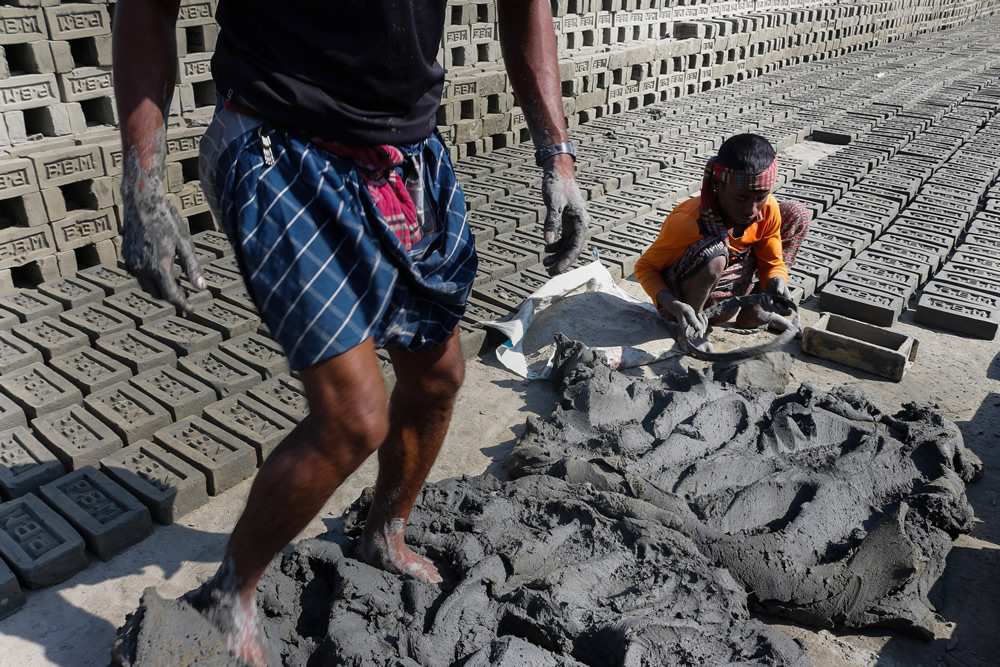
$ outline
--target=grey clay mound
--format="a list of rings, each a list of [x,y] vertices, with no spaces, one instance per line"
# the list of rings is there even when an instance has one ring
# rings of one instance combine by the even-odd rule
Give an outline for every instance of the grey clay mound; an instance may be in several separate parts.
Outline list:
[[[480,475],[426,485],[411,519],[406,539],[438,563],[446,582],[441,587],[378,570],[352,558],[352,545],[367,513],[368,495],[361,496],[326,536],[302,541],[271,566],[258,589],[266,633],[285,664],[443,665],[519,665],[810,664],[799,642],[749,616],[755,608],[813,625],[848,628],[878,625],[929,636],[934,608],[929,598],[956,535],[969,530],[973,516],[964,487],[981,472],[981,464],[964,447],[956,426],[931,411],[911,404],[895,416],[884,415],[858,391],[821,392],[807,384],[785,397],[753,388],[740,389],[696,374],[654,380],[629,378],[581,354],[570,355],[562,401],[547,421],[532,420],[509,461],[510,483]],[[166,657],[161,652],[185,643],[205,666],[218,660],[218,634],[189,632],[199,615],[181,602],[162,602],[150,591],[116,647],[122,664],[153,665]],[[150,610],[179,615],[178,637],[169,638],[164,624],[150,625]],[[196,652],[190,642],[205,641]]]

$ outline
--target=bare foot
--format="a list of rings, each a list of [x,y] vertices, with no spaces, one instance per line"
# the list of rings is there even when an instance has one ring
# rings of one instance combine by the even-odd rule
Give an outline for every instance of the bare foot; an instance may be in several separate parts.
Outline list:
[[[691,346],[700,351],[710,353],[714,352],[714,348],[712,344],[706,336],[692,339],[689,342]]]
[[[441,583],[442,578],[437,568],[432,562],[409,549],[404,542],[405,521],[396,517],[383,526],[375,528],[369,537],[367,528],[357,544],[357,553],[360,558],[371,565],[395,574],[409,574],[433,584]]]
[[[258,617],[255,599],[251,596],[248,601],[238,594],[230,562],[226,560],[211,581],[182,596],[185,600],[204,615],[226,638],[227,648],[241,663],[253,667],[266,667],[279,664],[273,656],[269,659],[266,638]]]
[[[737,313],[737,307],[735,307],[725,309],[724,311],[712,317],[708,317],[708,323],[712,325],[718,325],[731,320]]]
[[[758,305],[755,304],[741,308],[736,318],[735,323],[735,328],[750,329],[760,327],[770,322],[771,314]]]
[[[767,310],[758,305],[742,307],[734,325],[738,328],[749,329],[753,329],[765,326],[771,331],[781,333],[794,326],[787,318]]]

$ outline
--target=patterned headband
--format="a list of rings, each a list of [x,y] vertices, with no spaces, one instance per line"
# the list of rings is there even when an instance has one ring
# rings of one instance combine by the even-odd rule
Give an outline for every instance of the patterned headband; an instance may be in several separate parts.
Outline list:
[[[762,172],[754,174],[741,170],[729,168],[721,165],[714,156],[709,161],[713,175],[723,182],[742,188],[753,190],[772,190],[776,184],[778,169],[778,161],[776,156],[769,167]]]

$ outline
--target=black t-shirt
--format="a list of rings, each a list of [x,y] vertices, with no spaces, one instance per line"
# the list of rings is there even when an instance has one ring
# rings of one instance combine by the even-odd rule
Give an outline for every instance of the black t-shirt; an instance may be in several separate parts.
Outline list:
[[[433,131],[445,73],[436,60],[444,26],[446,0],[220,0],[216,14],[221,30],[212,65],[217,88],[224,97],[283,128],[356,145],[401,144],[426,139]]]

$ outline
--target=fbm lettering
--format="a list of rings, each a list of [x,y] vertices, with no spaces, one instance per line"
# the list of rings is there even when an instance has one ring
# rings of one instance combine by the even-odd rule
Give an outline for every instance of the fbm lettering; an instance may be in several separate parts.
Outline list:
[[[106,90],[110,91],[112,87],[112,82],[110,73],[69,80],[72,94],[78,94]]]
[[[192,77],[202,75],[207,75],[211,73],[211,66],[209,60],[201,60],[203,61],[188,62],[184,63],[184,72],[186,77]]]
[[[88,479],[79,479],[72,483],[60,488],[69,498],[98,522],[102,524],[122,514],[124,510]]]
[[[95,166],[94,158],[92,154],[86,154],[82,155],[69,157],[52,162],[44,165],[46,178],[51,179],[94,170]]]
[[[180,197],[183,209],[189,209],[204,204],[206,200],[203,191],[199,190],[186,193],[181,195]]]
[[[182,5],[179,10],[178,17],[178,21],[188,21],[200,19],[212,19],[211,7],[209,3],[195,5]]]
[[[4,88],[0,89],[0,93],[4,105],[21,105],[43,100],[54,100],[56,97],[52,87],[51,82],[45,81]]]
[[[76,223],[62,228],[63,237],[65,241],[69,241],[80,238],[85,239],[94,236],[103,232],[116,232],[116,226],[109,213],[98,217],[78,220]]]
[[[91,28],[99,28],[103,26],[102,14],[98,11],[83,12],[70,14],[57,15],[57,25],[60,32],[88,29]]]
[[[42,230],[29,235],[0,244],[0,262],[12,259],[22,259],[34,251],[50,249],[50,245],[48,239]]]
[[[9,35],[29,35],[41,32],[40,24],[37,16],[22,16],[20,17],[10,17],[0,20],[0,34]]]
[[[17,543],[33,559],[37,559],[59,544],[58,539],[46,530],[38,519],[28,512],[25,508],[21,507],[0,518],[0,528]]]
[[[182,137],[178,138],[168,138],[166,142],[168,154],[189,151],[197,149],[200,141],[200,137]]]
[[[26,168],[22,168],[0,174],[0,191],[16,188],[22,186],[28,185],[30,181]]]

